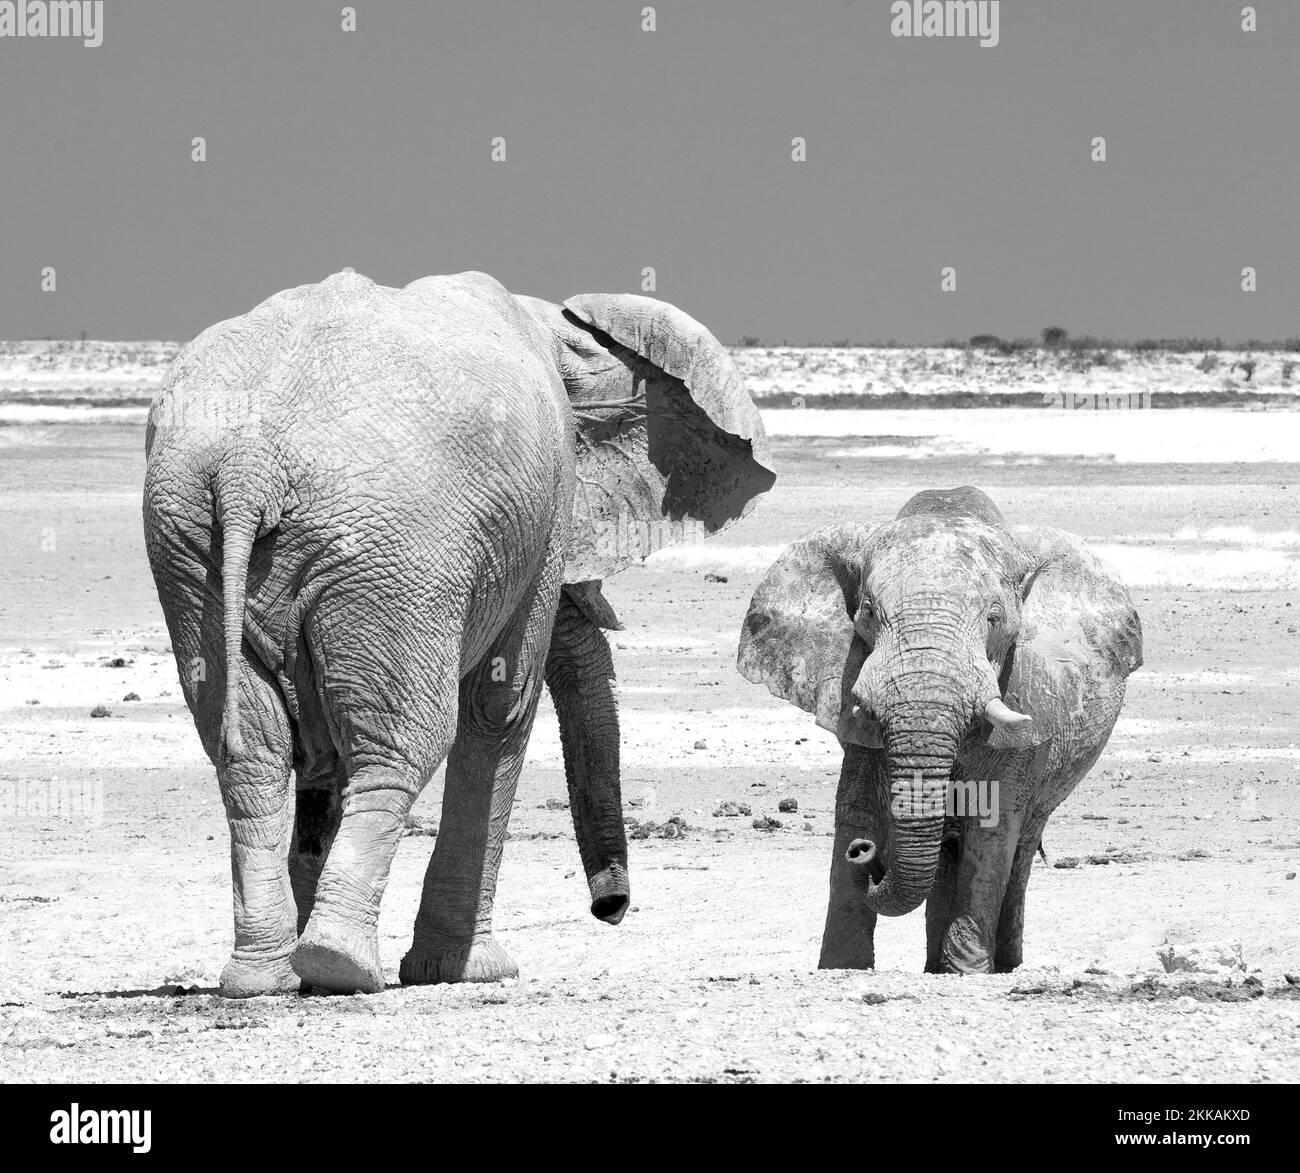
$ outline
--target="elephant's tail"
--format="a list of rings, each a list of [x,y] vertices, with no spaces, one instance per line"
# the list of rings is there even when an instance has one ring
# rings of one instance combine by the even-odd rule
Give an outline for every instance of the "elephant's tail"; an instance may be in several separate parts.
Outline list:
[[[253,509],[236,494],[224,493],[217,489],[217,514],[222,534],[222,554],[221,575],[223,598],[223,624],[225,667],[225,688],[221,740],[223,755],[227,760],[238,759],[243,752],[238,705],[248,570],[254,541],[261,522],[260,511]]]

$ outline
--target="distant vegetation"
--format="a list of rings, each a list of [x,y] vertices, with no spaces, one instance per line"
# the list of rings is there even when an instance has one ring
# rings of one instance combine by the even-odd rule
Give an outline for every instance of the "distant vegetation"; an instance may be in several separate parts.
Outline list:
[[[786,340],[766,342],[756,335],[744,335],[737,345],[742,348],[806,346],[821,348],[989,350],[1007,356],[1043,348],[1073,352],[1112,353],[1119,350],[1133,353],[1156,352],[1183,354],[1196,352],[1245,351],[1268,353],[1300,353],[1300,336],[1279,340],[1225,341],[1222,337],[1202,338],[1197,337],[1126,340],[1117,340],[1087,335],[1072,337],[1064,327],[1048,326],[1041,331],[1041,340],[1027,337],[1008,339],[992,334],[976,334],[965,341],[949,339],[937,344],[900,342],[895,339],[864,342],[841,339],[794,344]]]

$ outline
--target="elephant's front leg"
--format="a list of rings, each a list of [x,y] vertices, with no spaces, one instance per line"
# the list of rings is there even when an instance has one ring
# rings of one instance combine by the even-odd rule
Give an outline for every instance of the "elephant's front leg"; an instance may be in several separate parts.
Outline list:
[[[492,935],[492,920],[495,891],[511,810],[541,690],[542,662],[533,639],[523,645],[497,646],[461,684],[458,732],[448,759],[439,834],[426,873],[411,946],[400,965],[400,980],[405,984],[448,982],[488,982],[518,976],[517,966]],[[506,683],[493,680],[494,667],[498,662],[516,666]],[[550,614],[540,638],[549,639]]]
[[[588,613],[593,608],[578,606],[566,587],[561,596],[546,665],[546,680],[556,710],[562,743],[571,811],[582,862],[589,886],[592,914],[607,923],[618,924],[626,912],[630,898],[625,831],[623,821],[620,770],[620,735],[613,663],[607,639]],[[599,583],[578,584],[591,589],[599,600]],[[607,622],[618,623],[609,610]]]
[[[854,885],[847,853],[852,840],[861,838],[873,840],[881,851],[884,847],[884,830],[888,825],[887,813],[880,811],[879,797],[872,789],[881,770],[882,751],[846,744],[837,793],[834,844],[830,875],[830,893],[818,968],[829,969],[874,969],[874,932],[877,915],[866,907],[860,890]]]
[[[997,927],[994,966],[995,972],[1009,972],[1019,967],[1022,957],[1025,898],[1035,856],[1039,849],[1048,816],[1044,814],[1026,819],[1017,845]]]
[[[927,952],[925,970],[928,974],[943,972],[942,954],[945,937],[954,914],[960,845],[960,837],[945,838],[942,843],[936,877],[926,902]]]
[[[952,973],[989,973],[994,971],[999,923],[1020,836],[1022,812],[1007,804],[998,814],[997,824],[985,827],[975,818],[968,818],[961,842],[950,914],[939,951],[937,971]]]

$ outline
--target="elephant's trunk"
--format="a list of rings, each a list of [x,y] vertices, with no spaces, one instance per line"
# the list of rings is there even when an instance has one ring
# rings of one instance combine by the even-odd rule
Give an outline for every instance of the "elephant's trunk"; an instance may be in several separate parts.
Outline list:
[[[958,742],[972,715],[969,681],[959,669],[958,656],[936,658],[921,668],[897,645],[872,663],[865,676],[861,700],[881,722],[888,765],[890,818],[887,850],[882,854],[878,845],[865,840],[852,842],[847,853],[851,876],[870,911],[887,916],[906,915],[926,900],[937,873],[947,802]]]
[[[568,785],[570,807],[582,862],[589,886],[592,915],[609,924],[619,924],[628,908],[630,895],[620,781],[619,741],[620,737],[612,660],[607,640],[597,626],[562,592],[546,667],[546,679],[558,717]]]
[[[879,915],[898,916],[912,911],[925,901],[937,873],[948,792],[955,754],[955,737],[936,737],[932,729],[920,731],[909,731],[888,737],[891,817],[887,867],[882,864],[875,844],[856,840],[847,850],[854,884],[862,891],[868,908]]]

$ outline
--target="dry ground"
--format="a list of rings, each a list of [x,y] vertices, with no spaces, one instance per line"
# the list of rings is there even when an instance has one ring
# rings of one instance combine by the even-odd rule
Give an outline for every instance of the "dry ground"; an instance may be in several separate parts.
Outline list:
[[[1300,598],[1295,594],[1300,464],[1185,462],[1156,446],[1151,463],[961,451],[923,435],[776,439],[781,482],[750,518],[707,546],[662,555],[606,584],[628,628],[614,637],[625,712],[624,791],[632,818],[686,821],[685,837],[632,841],[633,911],[617,929],[592,920],[566,810],[551,809],[565,792],[553,715],[542,713],[518,799],[498,895],[498,935],[522,966],[517,984],[389,990],[380,996],[222,1001],[211,991],[231,944],[226,830],[216,784],[182,704],[139,534],[142,432],[138,424],[0,426],[0,798],[7,803],[0,828],[0,1077],[11,1080],[705,1080],[1296,1080],[1300,1075],[1300,991],[1283,976],[1300,970]],[[1025,967],[1012,976],[969,978],[922,976],[923,915],[880,922],[876,973],[816,972],[838,753],[832,737],[734,672],[735,639],[753,586],[777,545],[831,519],[888,519],[915,489],[963,483],[985,487],[1009,518],[1064,526],[1103,546],[1132,580],[1146,632],[1146,667],[1132,679],[1125,716],[1099,764],[1047,827],[1048,865],[1037,866],[1028,897]],[[400,849],[381,918],[381,955],[394,982],[433,839],[416,833]],[[1155,952],[1164,939],[1240,942],[1246,968],[1234,977],[1165,977]],[[1267,438],[1296,417],[1198,412],[1207,439],[1249,417]],[[725,799],[783,820],[775,832],[711,813]],[[417,807],[423,829],[436,827],[440,786],[434,781]],[[50,797],[87,799],[84,810],[48,812]],[[785,797],[798,800],[798,815],[776,814]]]

